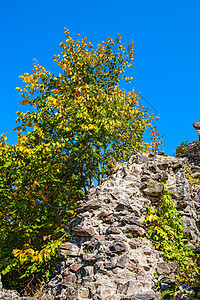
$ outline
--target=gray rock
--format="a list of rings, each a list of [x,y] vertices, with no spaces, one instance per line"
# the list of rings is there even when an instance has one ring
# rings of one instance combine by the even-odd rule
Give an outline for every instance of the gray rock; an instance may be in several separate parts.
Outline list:
[[[0,292],[0,299],[5,300],[17,300],[21,299],[20,294],[13,290],[9,290],[1,289]]]
[[[141,237],[146,235],[146,231],[142,228],[136,225],[127,225],[122,229],[124,233],[131,235],[133,235],[131,236],[135,238],[137,237]]]
[[[97,202],[99,201],[91,200],[89,201],[88,201],[77,208],[77,213],[91,210],[95,210],[101,207],[100,203]]]
[[[133,224],[137,225],[141,227],[143,227],[143,226],[139,220],[134,214],[129,214],[131,215],[127,215],[121,219],[122,224],[124,225],[129,224]]]
[[[170,274],[171,272],[170,267],[169,269],[168,263],[162,262],[164,263],[158,263],[157,268],[157,270],[158,274]]]
[[[167,173],[168,172],[162,171],[161,174],[161,179],[159,179],[163,182],[166,182],[167,181],[169,177]]]
[[[192,174],[193,173],[200,172],[200,166],[192,166],[191,169]]]
[[[163,184],[155,183],[150,183],[144,191],[145,194],[149,196],[156,197],[160,197],[162,194],[164,189],[164,185]]]
[[[61,283],[59,283],[63,286],[68,286],[68,285],[76,283],[77,278],[75,274],[67,270],[66,269],[64,273],[63,271],[62,278],[63,276]]]
[[[87,251],[91,251],[94,250],[99,249],[102,239],[102,238],[101,236],[99,240],[98,236],[94,236],[90,242],[86,242],[84,245],[84,249],[89,250]]]
[[[162,161],[157,164],[157,165],[160,170],[166,170],[167,169],[169,164],[167,162],[163,161]]]
[[[141,178],[141,180],[142,182],[149,181],[151,177],[149,176],[151,175],[143,175]]]
[[[174,163],[172,166],[172,167],[174,170],[177,169],[182,168],[183,164],[182,162],[177,162],[179,163]]]
[[[136,293],[130,296],[126,296],[121,298],[121,300],[158,300],[162,298],[160,296],[159,293],[156,293],[152,291],[151,292],[147,291],[146,292],[138,293]]]
[[[141,153],[138,153],[134,158],[134,162],[138,164],[146,163],[146,165],[149,161],[149,160],[146,156]]]
[[[195,178],[200,178],[200,172],[196,172],[192,174],[192,177]]]
[[[117,262],[116,266],[121,268],[125,268],[126,264],[127,264],[128,258],[126,254],[119,256]]]
[[[79,272],[82,276],[82,277],[89,276],[93,276],[94,275],[93,271],[93,269],[94,271],[93,266],[86,266],[81,268],[80,267]]]
[[[193,127],[197,130],[200,130],[200,121],[195,122],[193,123]]]
[[[97,255],[96,257],[92,252],[92,254],[86,253],[85,252],[82,256],[84,262],[86,262],[91,265],[95,264],[98,259]]]
[[[196,130],[196,132],[199,137],[200,140],[200,130]]]
[[[118,254],[122,254],[123,251],[124,253],[127,249],[126,245],[122,242],[118,241],[120,242],[114,242],[109,248],[111,252]]]
[[[110,226],[106,231],[107,234],[120,234],[122,231],[118,228],[114,226]]]
[[[149,164],[148,166],[148,170],[152,173],[154,173],[154,174],[159,172],[160,170],[157,165],[152,163],[153,164]]]
[[[74,244],[70,243],[71,242],[67,242],[65,243],[60,245],[60,248],[58,253],[60,258],[66,258],[68,256],[78,256],[80,255],[80,251],[79,247]]]
[[[78,236],[85,237],[92,237],[95,233],[94,229],[91,227],[82,227],[78,226],[72,229],[73,233],[74,234]]]
[[[103,265],[105,269],[112,269],[116,267],[116,266],[117,265],[112,262],[108,261],[103,263],[105,264]]]
[[[135,239],[132,239],[128,241],[131,248],[136,249],[140,247],[142,243],[141,242],[139,239],[133,238]]]

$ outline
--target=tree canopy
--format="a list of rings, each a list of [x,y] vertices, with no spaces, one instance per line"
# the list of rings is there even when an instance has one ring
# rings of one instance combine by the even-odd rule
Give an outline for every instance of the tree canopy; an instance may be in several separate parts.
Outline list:
[[[0,146],[0,193],[1,197],[0,208],[0,245],[1,249],[0,260],[0,268],[3,272],[5,285],[21,291],[26,295],[32,289],[40,276],[46,277],[56,259],[56,250],[66,231],[66,226],[75,209],[77,200],[83,198],[90,186],[96,182],[100,183],[102,178],[108,174],[110,168],[114,166],[117,161],[127,160],[130,155],[138,151],[157,151],[161,142],[156,130],[152,125],[155,115],[149,115],[147,110],[139,102],[139,95],[133,91],[128,91],[120,88],[122,79],[128,82],[133,78],[126,76],[126,67],[132,67],[133,55],[133,40],[126,47],[121,41],[120,35],[114,40],[110,38],[94,47],[85,37],[73,40],[67,28],[65,32],[66,41],[61,43],[62,52],[54,57],[54,61],[60,69],[60,74],[55,74],[44,68],[35,60],[33,69],[31,74],[26,73],[20,77],[25,85],[17,88],[22,98],[21,104],[30,106],[26,112],[18,112],[17,120],[20,124],[16,128],[18,135],[17,144],[9,146],[6,142],[6,137],[2,134]],[[143,133],[149,128],[152,142],[144,142]],[[26,278],[23,283],[17,279]]]

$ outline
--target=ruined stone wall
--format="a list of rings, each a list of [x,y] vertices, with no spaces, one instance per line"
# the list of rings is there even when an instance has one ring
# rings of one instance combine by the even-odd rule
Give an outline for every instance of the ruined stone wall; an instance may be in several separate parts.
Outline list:
[[[199,166],[200,164],[200,141],[198,140],[197,140],[190,143],[184,147],[179,146],[178,148],[177,146],[178,153],[177,153],[179,157],[186,157],[188,160],[190,164],[195,164],[193,165]],[[181,150],[182,147],[182,152]],[[180,154],[179,152],[180,150]],[[200,170],[200,167],[199,168]]]
[[[41,299],[68,299],[121,300],[136,299],[140,300],[160,299],[160,295],[154,291],[155,283],[154,275],[156,269],[158,274],[167,273],[172,280],[177,267],[176,263],[167,263],[163,261],[162,253],[156,250],[147,237],[146,227],[142,224],[145,218],[148,206],[156,207],[163,191],[163,185],[161,181],[166,183],[182,219],[185,230],[189,232],[194,242],[199,240],[197,223],[200,201],[199,183],[191,184],[191,180],[199,167],[194,162],[192,168],[189,167],[187,157],[178,158],[146,153],[138,153],[130,158],[129,162],[117,166],[115,173],[110,176],[99,186],[90,190],[87,199],[78,203],[77,216],[71,223],[72,241],[61,245],[59,252],[60,261],[57,265],[55,271],[55,277],[49,282],[48,287]]]

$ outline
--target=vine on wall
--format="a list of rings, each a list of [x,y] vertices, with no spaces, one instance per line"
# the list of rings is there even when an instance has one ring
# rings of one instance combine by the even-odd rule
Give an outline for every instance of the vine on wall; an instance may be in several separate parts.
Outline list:
[[[179,284],[186,283],[193,288],[198,282],[198,278],[200,274],[200,270],[197,264],[197,258],[193,251],[192,247],[188,246],[187,243],[192,243],[190,239],[189,234],[184,231],[183,224],[178,212],[175,207],[175,204],[171,197],[170,193],[165,184],[164,192],[157,209],[155,209],[148,207],[148,212],[146,218],[144,222],[147,227],[149,237],[155,246],[156,249],[163,252],[163,257],[166,262],[170,262],[174,261],[178,262],[179,266],[175,274],[175,284],[173,287],[173,293],[175,290],[174,286],[178,287]]]

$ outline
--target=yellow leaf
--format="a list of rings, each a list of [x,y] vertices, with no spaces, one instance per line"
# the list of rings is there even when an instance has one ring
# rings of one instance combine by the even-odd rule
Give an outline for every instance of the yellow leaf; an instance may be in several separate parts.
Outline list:
[[[12,253],[14,256],[18,256],[19,254],[19,249],[14,249],[12,252]]]

